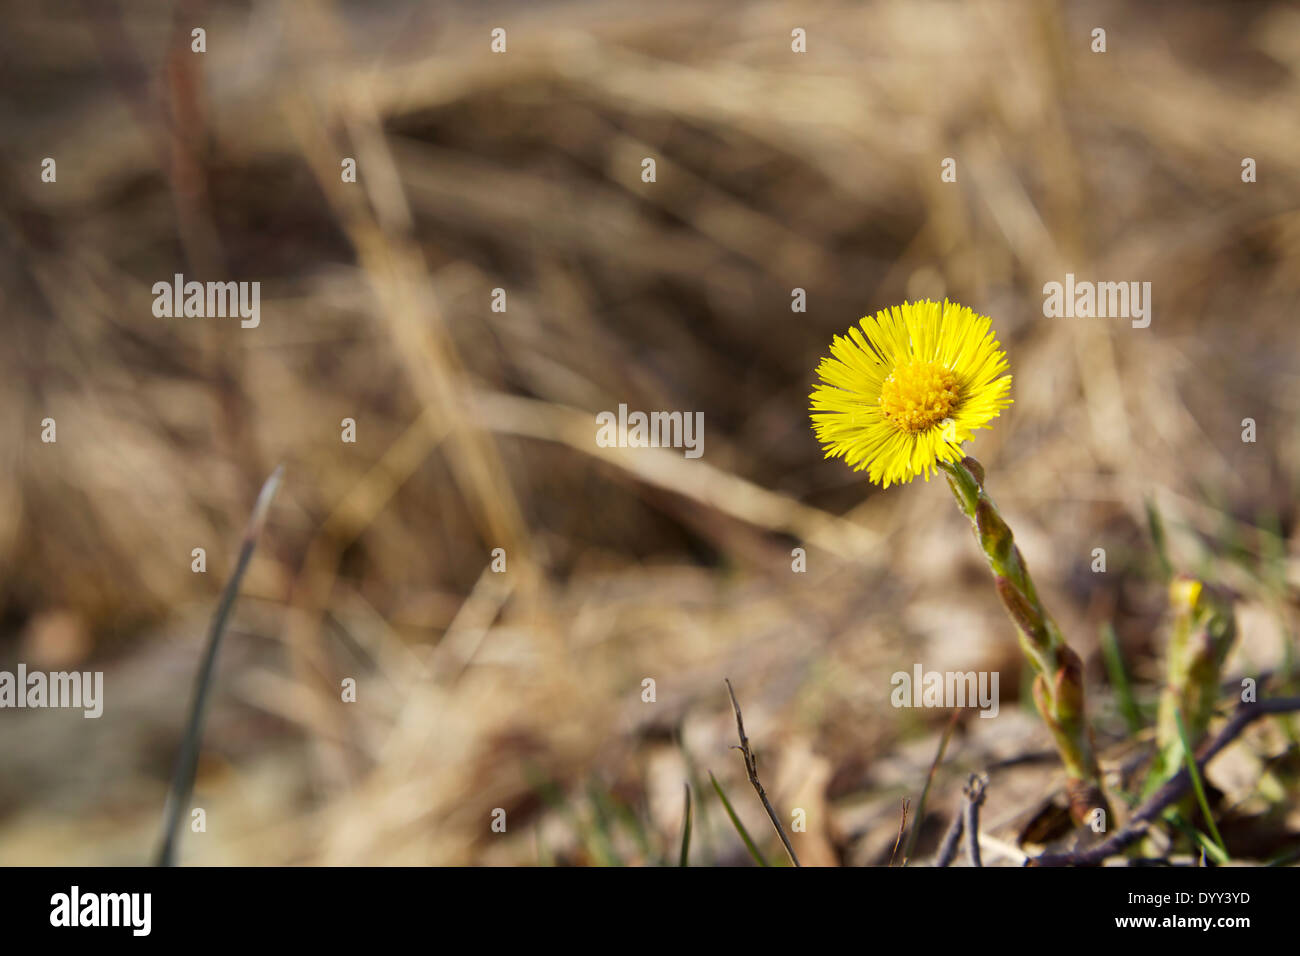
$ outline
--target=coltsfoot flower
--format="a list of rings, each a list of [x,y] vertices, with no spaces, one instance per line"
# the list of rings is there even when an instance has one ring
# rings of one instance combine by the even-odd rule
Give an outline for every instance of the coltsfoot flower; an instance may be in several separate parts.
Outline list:
[[[1067,773],[1066,790],[1072,819],[1081,826],[1098,810],[1110,814],[1086,712],[1083,664],[1041,602],[1020,549],[985,488],[984,467],[963,453],[960,445],[1010,404],[1008,362],[991,330],[991,320],[955,303],[927,301],[904,304],[865,318],[845,336],[837,336],[816,371],[822,382],[810,396],[813,428],[828,457],[840,457],[857,470],[867,469],[870,480],[888,487],[942,469],[958,505],[969,521],[993,575],[995,588],[1017,631],[1022,650],[1035,673],[1032,695],[1056,745]]]
[[[876,484],[906,483],[919,475],[925,478],[943,462],[959,461],[964,455],[959,446],[1011,404],[1007,358],[991,330],[991,320],[955,303],[924,301],[903,304],[864,318],[844,336],[835,336],[828,359],[824,357],[816,370],[821,382],[810,395],[813,429],[828,458],[839,457],[856,470],[868,469],[868,478]]]

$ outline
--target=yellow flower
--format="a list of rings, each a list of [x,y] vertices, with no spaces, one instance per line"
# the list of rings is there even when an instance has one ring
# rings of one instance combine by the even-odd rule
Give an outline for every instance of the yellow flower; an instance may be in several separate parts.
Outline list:
[[[991,320],[956,303],[927,301],[903,304],[864,318],[844,336],[835,336],[829,358],[823,358],[816,371],[821,381],[810,396],[813,428],[828,457],[841,457],[856,470],[867,469],[870,480],[887,487],[892,483],[905,483],[920,475],[927,479],[940,461],[953,461],[964,457],[960,445],[1008,405],[1011,380],[1005,355],[991,330]]]

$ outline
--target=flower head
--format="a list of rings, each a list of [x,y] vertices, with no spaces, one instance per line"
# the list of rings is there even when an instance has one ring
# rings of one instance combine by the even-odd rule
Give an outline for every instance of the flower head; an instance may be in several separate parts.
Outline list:
[[[991,331],[991,320],[957,303],[926,301],[903,304],[864,318],[844,336],[835,336],[829,358],[823,358],[816,371],[821,381],[810,396],[813,428],[828,457],[841,457],[856,470],[867,469],[870,480],[887,487],[892,483],[905,483],[920,475],[926,479],[940,461],[955,461],[963,456],[960,445],[1009,405],[1010,377],[1005,354]]]

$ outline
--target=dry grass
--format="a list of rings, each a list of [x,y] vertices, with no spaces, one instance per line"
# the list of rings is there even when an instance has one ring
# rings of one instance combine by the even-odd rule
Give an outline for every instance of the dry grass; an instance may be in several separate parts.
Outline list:
[[[130,5],[126,21],[57,3],[6,12],[1,285],[6,324],[0,363],[0,606],[4,657],[106,670],[107,714],[93,726],[62,712],[6,713],[0,753],[0,862],[139,862],[153,837],[203,627],[260,481],[281,460],[288,473],[230,637],[196,793],[210,826],[182,849],[189,862],[462,863],[674,858],[684,778],[717,772],[753,834],[769,835],[745,781],[722,677],[733,680],[773,803],[810,814],[795,846],[805,864],[885,862],[897,837],[900,799],[919,795],[948,715],[892,710],[888,675],[901,668],[1002,670],[1002,718],[963,720],[937,773],[917,852],[933,852],[969,771],[994,768],[982,817],[988,866],[1057,783],[1052,758],[996,767],[1050,749],[1037,719],[1016,709],[1016,649],[959,514],[933,482],[880,492],[817,452],[804,409],[817,357],[855,318],[903,298],[949,296],[993,316],[1015,372],[1014,407],[973,448],[1055,614],[1096,673],[1097,627],[1112,619],[1144,694],[1157,682],[1163,600],[1143,510],[1150,499],[1166,518],[1175,562],[1241,591],[1243,639],[1232,673],[1276,665],[1295,626],[1300,294],[1300,15],[1284,3],[1155,5],[1007,3],[669,3],[557,4],[451,11],[410,4]],[[1265,724],[1215,784],[1244,801],[1237,843],[1257,859],[1300,840],[1295,753]],[[593,414],[619,404],[705,412],[705,458],[596,447]],[[262,322],[154,319],[150,286],[173,275],[262,281]],[[1043,319],[1041,287],[1065,275],[1153,283],[1153,321]],[[743,852],[715,802],[695,819],[695,860],[739,861]],[[1100,733],[1112,763],[1134,747],[1100,691]],[[509,54],[488,53],[488,28],[508,27]],[[1106,25],[1111,52],[1088,53],[1088,31]],[[190,25],[206,26],[209,53],[188,53]],[[360,183],[339,183],[340,157],[358,158]],[[810,54],[789,53],[791,27],[808,29]],[[359,703],[339,704],[342,677],[359,679]],[[58,184],[37,181],[43,156],[58,159]],[[640,182],[640,157],[658,157],[658,183]],[[189,572],[193,547],[208,548],[209,575]],[[43,417],[58,420],[58,444],[38,442]],[[508,552],[506,576],[485,570],[495,547]],[[359,443],[339,442],[341,418],[357,419]],[[1093,547],[1108,549],[1108,574],[1089,572]],[[790,573],[794,546],[808,547],[808,573]],[[488,831],[494,807],[510,814],[505,837]],[[1258,160],[1259,182],[1240,182],[1241,157]],[[945,156],[958,159],[958,183],[939,182]],[[809,312],[790,313],[793,287],[807,289]],[[1242,418],[1258,421],[1259,442],[1240,442]],[[642,678],[657,680],[657,703],[641,702]],[[496,287],[508,290],[507,313],[488,309]],[[547,780],[566,809],[547,807]]]

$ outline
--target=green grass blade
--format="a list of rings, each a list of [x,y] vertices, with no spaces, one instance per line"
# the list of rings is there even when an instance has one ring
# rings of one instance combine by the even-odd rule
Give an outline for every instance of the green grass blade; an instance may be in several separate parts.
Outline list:
[[[1211,813],[1190,740],[1187,734],[1181,711],[1176,709],[1175,717],[1183,747],[1185,761],[1200,808],[1209,828],[1215,844],[1226,862],[1228,858],[1226,847]]]
[[[689,784],[684,784],[684,816],[683,833],[681,843],[679,862],[680,867],[689,867],[689,854],[692,830],[692,807],[691,792]]]
[[[196,679],[190,712],[164,810],[162,844],[157,857],[157,866],[175,866],[182,821],[192,795],[201,747],[204,721],[216,670],[216,662],[229,617],[237,598],[240,585],[248,566],[283,474],[281,464],[263,485],[246,528],[235,568],[223,591],[211,623],[205,653]]]
[[[1173,569],[1168,554],[1167,542],[1163,520],[1153,501],[1149,498],[1144,502],[1149,531],[1162,572],[1164,581],[1169,582],[1173,575]]]
[[[1185,835],[1210,858],[1217,864],[1222,865],[1228,863],[1230,858],[1211,838],[1175,812],[1169,812],[1166,817],[1169,823]]]
[[[634,841],[644,860],[649,861],[656,856],[651,840],[641,813],[637,809],[620,799],[611,792],[609,798],[612,803],[617,822],[624,828]]]
[[[702,854],[705,866],[713,866],[716,861],[714,842],[711,838],[709,800],[697,800],[694,807],[694,815],[698,817],[698,826],[704,838],[702,842],[698,841],[697,855]],[[694,793],[704,793],[704,789],[698,766],[683,740],[679,727],[675,732],[676,742],[685,764],[689,785]]]
[[[710,771],[709,776],[713,786],[719,797],[733,825],[741,837],[754,860],[762,867],[768,867],[769,863],[765,859],[741,822],[715,776]]]
[[[607,792],[592,779],[587,786],[588,800],[591,811],[591,823],[585,829],[586,842],[591,853],[603,866],[624,866],[625,862],[616,848],[612,824],[612,809]]]
[[[1126,672],[1116,633],[1111,622],[1107,621],[1101,626],[1100,641],[1110,682],[1116,696],[1119,709],[1131,734],[1143,730],[1143,722],[1140,710],[1133,696]]]
[[[1193,828],[1192,836],[1208,857],[1212,858],[1217,865],[1226,865],[1231,859],[1225,850],[1209,836],[1197,829]]]

